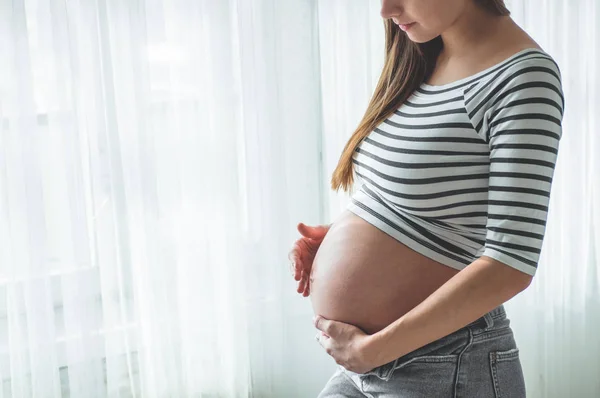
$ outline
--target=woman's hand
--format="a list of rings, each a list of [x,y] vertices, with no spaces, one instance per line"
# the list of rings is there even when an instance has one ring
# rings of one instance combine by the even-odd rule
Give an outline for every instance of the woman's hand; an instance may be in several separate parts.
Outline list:
[[[310,286],[309,279],[313,263],[316,253],[331,225],[308,226],[300,222],[296,227],[303,237],[296,240],[291,251],[289,252],[288,257],[291,263],[291,271],[295,280],[299,282],[297,292],[301,294],[305,297],[309,296],[310,292]]]
[[[374,347],[372,343],[372,336],[365,333],[359,328],[350,324],[326,319],[321,316],[315,316],[313,319],[314,325],[319,331],[315,337],[328,354],[334,358],[335,362],[348,370],[356,373],[363,374],[371,370],[380,365],[376,361]]]

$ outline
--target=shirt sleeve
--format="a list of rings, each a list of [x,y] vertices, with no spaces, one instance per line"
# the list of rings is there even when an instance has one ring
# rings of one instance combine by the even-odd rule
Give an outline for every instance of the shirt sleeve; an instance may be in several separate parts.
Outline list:
[[[483,254],[530,275],[535,275],[545,233],[552,183],[562,131],[564,104],[560,72],[554,61],[548,58],[538,58],[523,63],[506,71],[506,76],[498,80],[498,84],[488,97],[488,104],[483,120],[481,134],[488,144],[490,151],[490,169],[485,246]]]

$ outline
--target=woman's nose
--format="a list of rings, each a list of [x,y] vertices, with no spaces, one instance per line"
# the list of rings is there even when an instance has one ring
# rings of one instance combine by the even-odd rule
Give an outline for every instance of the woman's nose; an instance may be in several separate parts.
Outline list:
[[[394,16],[398,16],[402,14],[402,7],[398,4],[398,0],[382,0],[381,3],[382,4],[380,14],[382,18],[390,18]]]

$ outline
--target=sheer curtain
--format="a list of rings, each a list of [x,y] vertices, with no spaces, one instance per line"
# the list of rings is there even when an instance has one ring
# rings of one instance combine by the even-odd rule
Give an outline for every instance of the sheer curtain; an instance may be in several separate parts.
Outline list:
[[[343,146],[364,111],[381,68],[384,41],[378,0],[295,0],[137,0],[0,0],[0,47],[4,56],[0,66],[0,397],[315,397],[336,367],[314,340],[309,300],[296,294],[285,256],[296,236],[295,223],[329,223],[345,205],[348,196],[330,192],[328,181]],[[515,19],[560,63],[567,102],[562,141],[540,270],[531,287],[507,305],[520,348],[531,397],[596,397],[600,392],[600,341],[595,337],[600,326],[598,251],[600,247],[600,204],[598,118],[600,11],[594,0],[508,0]]]
[[[600,204],[600,146],[598,110],[600,106],[600,53],[597,49],[600,45],[600,6],[596,0],[572,1],[512,0],[508,4],[517,21],[553,56],[561,67],[566,101],[563,138],[553,184],[555,193],[551,199],[550,214],[538,278],[526,291],[506,307],[511,312],[515,330],[522,352],[528,384],[534,397],[595,397],[600,395],[600,340],[597,335],[600,328]]]
[[[231,397],[306,396],[306,377],[317,377],[312,393],[325,381],[327,362],[313,338],[310,305],[296,293],[286,257],[300,220],[310,224],[322,221],[320,155],[321,120],[316,2],[312,1],[242,0],[138,0],[0,0],[0,46],[4,58],[0,65],[0,397]]]
[[[600,106],[600,6],[596,0],[508,0],[507,5],[516,21],[549,53],[554,57],[561,68],[566,99],[563,136],[554,180],[547,230],[538,273],[530,287],[506,305],[521,352],[529,397],[600,397],[600,340],[597,335],[600,328],[600,145],[598,110]],[[383,50],[383,30],[379,16],[380,0],[349,2],[341,0],[329,0],[319,2],[322,63],[324,125],[324,155],[326,176],[332,172],[345,142],[362,115],[379,73]],[[347,195],[329,193],[327,214],[337,214],[347,203]]]

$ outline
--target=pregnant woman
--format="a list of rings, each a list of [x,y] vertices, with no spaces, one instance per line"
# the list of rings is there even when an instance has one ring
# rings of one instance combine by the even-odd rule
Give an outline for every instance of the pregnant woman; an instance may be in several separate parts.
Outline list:
[[[527,288],[536,272],[546,226],[552,179],[558,152],[564,105],[560,71],[555,61],[513,22],[502,0],[383,0],[381,11],[386,31],[386,55],[381,77],[362,120],[345,147],[331,181],[334,190],[355,188],[347,207],[332,224],[312,227],[299,223],[300,238],[289,253],[299,293],[311,299],[316,317],[317,340],[338,365],[318,398],[351,397],[525,397],[525,385],[517,347],[503,303]]]

